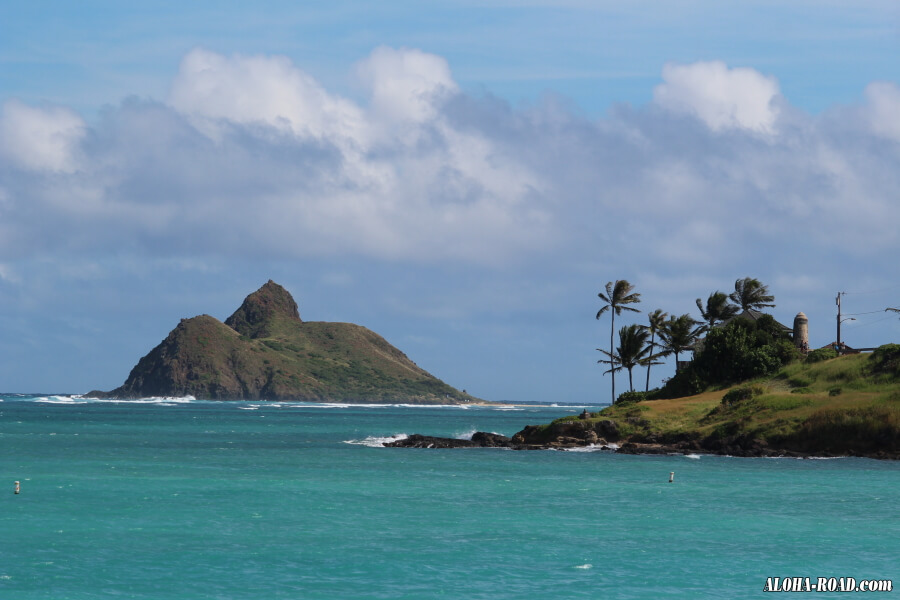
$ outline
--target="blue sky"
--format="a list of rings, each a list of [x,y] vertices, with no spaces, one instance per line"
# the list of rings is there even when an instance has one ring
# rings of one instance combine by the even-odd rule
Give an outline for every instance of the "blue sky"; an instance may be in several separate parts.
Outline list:
[[[293,292],[304,319],[350,321],[371,327],[444,381],[487,399],[606,403],[610,393],[595,348],[608,344],[609,321],[594,321],[604,283],[624,277],[636,285],[645,312],[697,313],[694,301],[747,275],[761,279],[776,297],[775,317],[789,325],[798,310],[809,314],[812,345],[834,341],[836,292],[845,290],[843,339],[856,347],[872,346],[900,339],[900,319],[883,308],[900,306],[897,224],[900,220],[900,10],[895,2],[693,2],[386,2],[382,3],[212,2],[38,2],[0,8],[0,390],[77,392],[112,388],[183,317],[204,313],[223,319],[270,277]],[[673,371],[671,364],[655,369],[653,385]]]

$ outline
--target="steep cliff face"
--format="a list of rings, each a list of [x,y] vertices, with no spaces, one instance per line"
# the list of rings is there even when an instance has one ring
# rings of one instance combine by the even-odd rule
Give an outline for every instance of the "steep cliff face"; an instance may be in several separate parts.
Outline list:
[[[270,281],[247,297],[241,307],[223,323],[207,315],[182,320],[161,343],[140,360],[122,386],[109,392],[91,392],[88,396],[126,398],[191,395],[199,398],[229,400],[249,399],[362,402],[457,403],[471,402],[477,399],[455,389],[416,366],[405,354],[365,327],[347,323],[302,322],[296,302],[282,286]]]

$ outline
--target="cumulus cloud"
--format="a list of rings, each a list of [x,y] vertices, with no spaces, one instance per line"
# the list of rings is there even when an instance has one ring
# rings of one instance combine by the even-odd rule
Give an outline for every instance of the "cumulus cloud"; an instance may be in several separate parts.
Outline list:
[[[475,97],[459,89],[444,58],[413,49],[377,48],[354,69],[369,97],[360,103],[331,92],[284,56],[226,56],[199,49],[185,55],[165,102],[131,99],[106,110],[90,128],[68,109],[34,108],[15,101],[5,105],[0,128],[0,261],[28,252],[101,253],[111,251],[173,257],[356,257],[409,264],[550,265],[596,270],[598,264],[617,264],[622,270],[692,268],[708,272],[727,269],[732,279],[745,271],[739,265],[776,256],[784,269],[805,268],[820,251],[886,256],[900,249],[894,232],[882,224],[900,220],[894,192],[900,185],[899,131],[893,118],[900,96],[895,83],[870,84],[859,107],[812,117],[790,107],[775,80],[756,71],[713,62],[665,66],[652,103],[644,107],[620,106],[598,121],[576,114],[551,100],[519,109],[493,97]]]
[[[169,104],[183,114],[209,121],[226,120],[236,124],[251,125],[258,124],[289,131],[302,136],[327,137],[351,137],[357,134],[362,118],[361,110],[350,102],[328,93],[310,76],[294,66],[286,56],[236,56],[228,57],[202,49],[195,49],[185,56],[170,89]]]
[[[874,134],[896,141],[900,141],[900,97],[900,87],[890,82],[879,81],[871,83],[866,87],[865,95],[868,102],[867,118]]]
[[[33,107],[12,99],[4,104],[0,113],[0,156],[4,157],[21,168],[37,171],[73,172],[77,167],[77,148],[85,133],[85,124],[77,114],[67,108],[59,107]]]
[[[381,117],[393,122],[400,121],[423,122],[436,116],[436,105],[442,98],[458,92],[458,87],[451,75],[449,66],[443,58],[414,49],[395,49],[388,47],[379,47],[367,58],[357,65],[357,76],[370,93],[372,110]]]
[[[668,110],[697,117],[714,131],[740,129],[768,133],[774,131],[779,111],[776,103],[780,93],[777,81],[750,68],[730,68],[720,60],[685,65],[669,64],[664,67],[662,73],[663,83],[654,88],[653,97],[655,103]]]

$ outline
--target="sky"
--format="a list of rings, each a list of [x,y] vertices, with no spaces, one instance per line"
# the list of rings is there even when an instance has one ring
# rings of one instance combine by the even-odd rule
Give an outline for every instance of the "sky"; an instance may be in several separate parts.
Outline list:
[[[761,280],[775,297],[774,317],[789,326],[800,310],[809,317],[811,347],[825,346],[836,338],[837,294],[842,291],[842,339],[855,348],[900,341],[900,317],[884,308],[900,306],[900,5],[893,1],[580,1],[290,2],[40,1],[0,4],[0,392],[80,393],[119,386],[137,362],[183,318],[207,313],[224,321],[251,292],[272,278],[293,293],[304,320],[355,322],[376,331],[437,377],[484,400],[607,404],[611,388],[596,348],[609,346],[610,320],[595,320],[605,282],[627,279],[641,295],[640,313],[620,316],[615,324],[643,323],[652,309],[699,317],[695,301],[748,276]],[[651,371],[651,387],[675,372],[671,361]]]

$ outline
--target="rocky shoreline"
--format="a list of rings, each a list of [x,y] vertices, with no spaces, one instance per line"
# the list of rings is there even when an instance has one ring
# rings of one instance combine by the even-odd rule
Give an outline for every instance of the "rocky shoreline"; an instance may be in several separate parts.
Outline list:
[[[538,442],[530,441],[518,434],[510,438],[499,434],[484,432],[477,432],[469,439],[447,438],[417,434],[411,435],[403,439],[384,443],[384,447],[435,449],[466,448],[502,448],[514,450],[564,450],[577,448],[592,447],[600,450],[628,454],[684,455],[689,454],[726,454],[734,456],[773,456],[806,457],[804,453],[757,448],[746,450],[737,447],[729,451],[713,452],[693,444],[669,444],[626,442],[620,446],[601,438],[586,439],[568,436],[562,436],[547,442]]]
[[[384,443],[384,447],[436,449],[473,448],[502,448],[514,450],[565,450],[577,448],[592,447],[598,450],[633,455],[686,455],[693,454],[722,455],[740,457],[797,458],[834,458],[841,457],[836,455],[807,453],[768,447],[754,443],[749,447],[727,445],[718,450],[706,448],[699,444],[674,444],[626,442],[620,446],[602,439],[595,442],[589,442],[570,437],[560,438],[547,443],[529,443],[497,434],[485,432],[476,432],[471,439],[446,438],[419,434],[414,434],[403,439]],[[884,459],[897,459],[893,456],[881,455],[850,454],[856,456]]]
[[[701,454],[743,457],[831,458],[849,456],[896,460],[900,458],[896,453],[881,451],[872,453],[854,452],[839,455],[826,452],[804,451],[788,448],[773,447],[762,440],[745,435],[699,438],[688,436],[670,436],[666,440],[652,435],[622,435],[616,422],[611,420],[582,419],[557,422],[544,426],[528,426],[511,437],[485,432],[476,432],[471,439],[446,438],[416,434],[400,440],[384,443],[385,447],[442,449],[447,448],[502,448],[514,450],[564,450],[589,447],[622,454],[643,455],[678,455]]]

